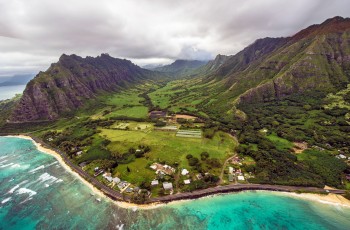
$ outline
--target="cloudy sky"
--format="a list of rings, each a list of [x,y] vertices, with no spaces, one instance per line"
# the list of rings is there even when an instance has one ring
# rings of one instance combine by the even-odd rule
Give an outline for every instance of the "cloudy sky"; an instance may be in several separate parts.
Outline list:
[[[150,63],[168,63],[175,59],[212,59],[217,54],[234,54],[257,39],[263,37],[272,37],[289,36],[311,24],[320,23],[328,18],[336,16],[350,17],[350,0],[295,0],[291,1],[283,0],[126,0],[62,0],[58,1],[46,0],[0,0],[0,76],[6,76],[15,74],[32,73],[47,69],[52,62],[56,62],[62,53],[70,54],[74,53],[80,56],[96,56],[102,53],[108,53],[112,56],[130,59],[137,64],[142,65]]]

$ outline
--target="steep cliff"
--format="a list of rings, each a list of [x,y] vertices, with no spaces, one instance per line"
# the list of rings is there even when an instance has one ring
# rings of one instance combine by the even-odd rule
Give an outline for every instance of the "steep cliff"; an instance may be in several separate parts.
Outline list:
[[[210,80],[220,81],[225,85],[225,89],[219,96],[220,99],[229,98],[241,103],[251,103],[278,99],[290,94],[303,92],[309,90],[334,91],[344,88],[350,81],[350,19],[346,18],[336,17],[327,20],[323,23],[318,25],[313,25],[303,30],[291,37],[283,38],[266,38],[258,40],[240,52],[227,59],[218,69],[206,77]]]
[[[53,120],[62,115],[68,114],[84,104],[85,101],[96,97],[102,92],[112,92],[137,82],[150,78],[155,74],[150,71],[141,68],[135,65],[131,61],[114,58],[106,54],[103,54],[95,58],[91,57],[84,58],[74,55],[62,55],[57,63],[52,64],[48,70],[44,72],[40,72],[35,78],[28,83],[21,99],[9,118],[10,122],[25,122],[43,120]]]

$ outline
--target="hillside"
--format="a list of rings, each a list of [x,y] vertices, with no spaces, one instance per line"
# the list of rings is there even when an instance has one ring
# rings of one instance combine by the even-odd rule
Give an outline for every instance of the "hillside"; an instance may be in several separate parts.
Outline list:
[[[314,25],[302,31],[291,37],[278,39],[264,39],[256,42],[230,59],[231,60],[235,59],[242,60],[242,56],[246,57],[244,63],[237,61],[227,61],[216,73],[219,77],[226,79],[224,83],[230,92],[226,93],[234,97],[239,97],[240,102],[244,103],[248,103],[279,99],[285,96],[310,90],[319,90],[329,92],[345,88],[350,78],[350,19],[345,19],[337,17],[326,21],[319,25]]]
[[[152,69],[155,71],[157,71],[171,74],[171,75],[179,77],[180,76],[184,76],[191,75],[193,71],[202,66],[206,65],[208,62],[209,61],[189,60],[176,60],[176,61],[170,64],[171,65],[166,65]]]
[[[48,70],[40,73],[32,80],[28,84],[19,103],[14,110],[10,118],[10,122],[23,122],[43,120],[52,120],[57,119],[60,115],[65,115],[75,110],[83,105],[85,101],[96,98],[100,94],[104,92],[114,92],[126,88],[130,85],[144,80],[154,78],[155,74],[148,70],[143,69],[126,60],[114,58],[106,54],[94,58],[90,57],[83,58],[75,55],[62,55],[57,63],[52,64]]]

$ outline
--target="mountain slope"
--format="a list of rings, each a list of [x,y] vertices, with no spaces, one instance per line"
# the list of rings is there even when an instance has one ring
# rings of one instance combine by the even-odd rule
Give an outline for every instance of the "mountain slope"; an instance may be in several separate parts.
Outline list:
[[[327,20],[323,23],[319,25],[313,25],[291,37],[283,38],[267,38],[258,40],[240,52],[226,59],[222,65],[218,68],[203,77],[204,84],[209,84],[206,88],[212,97],[203,102],[199,106],[209,112],[214,111],[218,114],[225,114],[233,108],[238,103],[253,103],[281,99],[286,96],[297,93],[302,93],[308,91],[312,91],[335,92],[345,88],[350,81],[350,19],[346,19],[338,17]],[[221,103],[213,103],[214,100]]]
[[[86,100],[96,98],[101,92],[112,92],[125,87],[131,84],[147,79],[151,79],[155,74],[150,71],[140,68],[129,61],[110,57],[109,55],[103,54],[95,58],[91,57],[82,58],[75,55],[62,55],[57,63],[53,64],[47,71],[41,72],[32,80],[28,84],[19,103],[14,110],[10,118],[10,122],[25,122],[43,120],[52,120],[56,119],[60,116],[69,113],[82,106]]]
[[[192,74],[192,71],[208,63],[208,61],[190,60],[176,60],[176,61],[172,63],[169,65],[167,65],[155,68],[152,70],[157,71],[171,74],[175,76],[184,76]]]

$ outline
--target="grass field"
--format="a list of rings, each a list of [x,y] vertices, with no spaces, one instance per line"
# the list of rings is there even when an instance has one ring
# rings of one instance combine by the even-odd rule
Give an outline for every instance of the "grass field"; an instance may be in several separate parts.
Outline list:
[[[92,116],[93,119],[103,118],[118,117],[123,116],[135,118],[147,118],[148,114],[148,108],[141,103],[144,99],[138,95],[145,91],[138,89],[134,88],[136,89],[132,89],[125,91],[120,92],[107,96],[103,97],[101,100],[104,106],[99,112]]]
[[[121,130],[101,129],[101,136],[111,141],[108,147],[111,151],[126,152],[130,147],[137,148],[140,144],[149,146],[152,150],[144,156],[146,157],[137,159],[133,162],[126,165],[120,165],[117,169],[118,173],[127,178],[133,183],[137,183],[143,180],[138,177],[154,178],[154,170],[149,169],[149,165],[154,162],[159,162],[164,161],[168,164],[178,163],[180,168],[190,168],[186,156],[190,154],[199,159],[202,152],[208,152],[211,158],[216,158],[223,163],[228,156],[231,155],[236,144],[232,138],[227,133],[217,132],[212,139],[184,138],[175,136],[175,133],[149,130],[135,130],[131,131]],[[126,170],[127,165],[132,171],[136,170],[136,173],[128,173]],[[221,169],[213,169],[213,173],[218,173]]]
[[[270,134],[271,135],[266,136],[269,140],[273,142],[278,150],[288,150],[292,148],[293,148],[293,143],[283,138],[279,137],[274,133]]]

